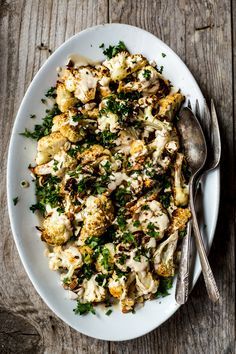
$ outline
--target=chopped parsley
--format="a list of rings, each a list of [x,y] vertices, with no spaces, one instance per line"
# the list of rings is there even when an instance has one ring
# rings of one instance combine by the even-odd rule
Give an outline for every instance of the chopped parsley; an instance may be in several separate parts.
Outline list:
[[[147,226],[148,231],[147,234],[152,237],[159,237],[159,232],[155,231],[156,228],[154,224],[150,222],[149,223]]]
[[[46,93],[45,96],[49,98],[54,98],[55,99],[57,95],[55,91],[57,89],[55,87],[51,87]]]
[[[149,80],[151,76],[151,71],[147,69],[144,69],[143,76],[146,80]]]
[[[100,273],[98,274],[97,274],[95,279],[99,286],[103,286],[104,282],[106,279],[106,275]]]
[[[117,134],[115,133],[110,132],[109,130],[104,130],[106,131],[101,132],[99,136],[100,138],[100,142],[102,146],[109,148],[113,147],[114,145],[113,141],[117,138]]]
[[[169,295],[169,294],[168,290],[172,288],[173,284],[173,277],[167,277],[165,278],[161,277],[160,280],[159,286],[157,291],[155,295],[156,298],[164,297]]]
[[[131,194],[131,192],[130,191],[123,187],[120,187],[116,190],[115,195],[115,199],[118,205],[119,204],[121,206],[125,206],[125,204],[129,201]]]
[[[130,100],[132,101],[137,100],[142,96],[140,92],[136,91],[131,91],[129,92],[122,92],[118,93],[117,97],[119,98],[117,99],[124,100]]]
[[[95,314],[95,311],[93,307],[92,303],[81,303],[78,299],[77,301],[77,305],[75,309],[73,310],[75,313],[76,314],[82,315],[87,314],[90,312],[93,314]]]
[[[163,58],[167,56],[166,55],[165,53],[162,53],[162,56]]]
[[[118,45],[114,45],[114,46],[109,45],[109,47],[103,51],[103,54],[109,58],[107,59],[110,59],[116,55],[120,52],[125,51],[127,51],[127,49],[123,41],[119,41]],[[102,48],[105,46],[101,47]]]
[[[85,240],[85,244],[91,248],[93,249],[97,248],[100,244],[101,243],[101,239],[99,237],[95,237],[94,236],[90,237]]]
[[[181,239],[186,236],[187,232],[187,229],[185,229],[181,231],[180,230],[178,234],[180,239]]]
[[[110,252],[105,246],[102,250],[102,256],[101,263],[103,267],[107,270],[111,269],[110,268],[110,261],[109,263],[110,256]]]
[[[16,206],[19,200],[19,199],[18,195],[17,197],[13,198],[13,202],[14,206]]]
[[[19,134],[27,138],[31,138],[37,140],[38,140],[44,136],[48,135],[51,133],[51,129],[53,124],[53,118],[57,115],[61,113],[59,109],[57,104],[54,104],[53,108],[51,110],[47,110],[47,114],[43,119],[42,125],[38,124],[34,126],[34,131],[30,131],[26,128],[24,132]]]
[[[124,216],[125,215],[119,214],[121,215],[118,215],[117,219],[117,223],[120,229],[123,230],[126,228],[126,220]]]
[[[140,221],[139,220],[135,220],[133,224],[134,227],[136,227],[140,226]]]
[[[60,180],[57,176],[51,176],[46,178],[42,185],[39,184],[39,180],[37,178],[36,183],[36,189],[37,203],[31,206],[30,209],[33,213],[37,210],[38,210],[43,213],[45,212],[47,204],[51,206],[53,208],[59,208],[58,212],[59,211],[63,212],[62,205],[62,197],[60,194],[60,188],[59,184]]]
[[[170,205],[171,193],[169,192],[165,192],[164,194],[160,195],[159,200],[160,198],[160,201],[163,206],[163,207],[167,209]]]
[[[31,114],[30,117],[32,119],[36,118],[36,115],[35,114]]]
[[[110,316],[112,312],[112,310],[110,308],[105,314],[105,315]]]
[[[100,48],[104,48],[104,43],[103,43],[98,47]]]
[[[127,231],[128,232],[123,233],[123,239],[124,243],[136,243],[135,237],[134,236],[131,232]]]

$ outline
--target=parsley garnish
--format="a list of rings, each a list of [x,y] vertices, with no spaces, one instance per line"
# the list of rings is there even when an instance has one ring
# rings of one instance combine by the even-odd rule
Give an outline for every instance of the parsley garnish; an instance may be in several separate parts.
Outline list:
[[[102,146],[109,148],[113,147],[114,143],[112,142],[117,138],[117,134],[115,133],[110,132],[109,130],[106,130],[100,133],[100,142]]]
[[[73,310],[75,313],[76,314],[82,315],[86,314],[90,312],[93,314],[95,314],[95,311],[92,304],[90,303],[81,303],[81,302],[77,300],[77,307]]]
[[[165,53],[162,53],[162,56],[163,58],[167,56],[166,55]]]
[[[165,208],[167,209],[169,207],[170,203],[171,193],[169,192],[165,192],[164,194],[160,195],[160,197],[159,198],[161,203],[164,207]]]
[[[55,87],[52,87],[46,92],[45,96],[47,97],[56,98],[57,95],[55,91],[56,88]]]
[[[147,69],[144,69],[143,76],[146,80],[149,80],[151,76],[151,71]]]
[[[98,47],[100,48],[104,48],[104,43],[103,43]]]
[[[124,216],[125,215],[119,215],[117,218],[117,223],[120,229],[123,230],[126,228],[126,220]]]
[[[106,275],[102,274],[97,274],[97,275],[95,279],[99,286],[103,286],[104,280],[106,280]]]
[[[41,125],[38,124],[34,126],[34,131],[29,131],[26,127],[25,132],[19,134],[27,138],[31,138],[37,140],[38,140],[42,137],[47,135],[51,133],[51,129],[53,124],[53,117],[61,113],[59,109],[57,104],[54,104],[53,108],[51,110],[47,110],[47,114],[48,113],[43,119],[43,121]]]
[[[36,194],[38,201],[38,202],[30,207],[30,211],[34,212],[38,210],[43,213],[45,212],[46,208],[46,204],[48,204],[53,208],[62,208],[62,197],[60,194],[60,188],[59,184],[60,180],[58,177],[54,176],[50,176],[44,181],[43,185],[39,185],[39,181],[37,178],[36,183]],[[62,211],[64,209],[58,209]]]
[[[140,226],[140,221],[139,220],[135,220],[133,224],[134,227],[136,227]]]
[[[101,263],[106,270],[109,270],[110,266],[109,262],[110,254],[110,253],[108,249],[104,247],[102,250],[102,256]]]
[[[19,199],[18,195],[17,197],[13,198],[13,203],[15,207],[17,203],[18,203]]]
[[[120,188],[117,189],[115,193],[115,198],[117,203],[121,206],[125,206],[125,205],[128,201],[130,198],[131,192],[125,188],[120,187]]]
[[[109,58],[110,59],[116,55],[120,52],[125,51],[127,51],[127,49],[124,43],[125,42],[119,41],[118,45],[113,46],[109,45],[109,47],[103,51],[103,54]]]
[[[112,310],[110,308],[105,314],[105,315],[110,316],[112,312]]]
[[[172,288],[173,282],[173,277],[168,277],[164,278],[160,278],[160,281],[158,289],[155,295],[156,298],[168,296],[169,294],[168,290]]]
[[[128,232],[123,233],[123,239],[124,243],[136,243],[135,238],[133,234],[131,232],[127,231]]]
[[[155,227],[156,228],[154,224],[150,222],[149,223],[147,226],[147,227],[149,231],[148,230],[147,234],[152,237],[157,237],[159,236],[159,232],[155,231]]]

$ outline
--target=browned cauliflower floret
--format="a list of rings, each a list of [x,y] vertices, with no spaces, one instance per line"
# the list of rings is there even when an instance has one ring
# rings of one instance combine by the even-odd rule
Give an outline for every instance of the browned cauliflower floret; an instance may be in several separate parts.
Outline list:
[[[104,287],[100,286],[96,280],[96,276],[98,275],[91,275],[93,276],[89,279],[84,279],[82,284],[81,285],[81,290],[82,290],[80,298],[81,298],[83,302],[90,302],[88,303],[95,302],[101,302],[105,300],[106,296],[106,290]]]
[[[36,162],[38,165],[46,163],[50,161],[54,156],[56,154],[59,152],[66,142],[68,140],[59,132],[52,132],[51,134],[43,137],[38,141],[37,151]]]
[[[102,64],[110,70],[111,79],[114,81],[118,81],[123,79],[130,74],[138,70],[144,66],[146,65],[147,61],[141,54],[137,54],[131,55],[127,52],[121,52],[117,54],[117,55],[110,59],[106,61]]]
[[[172,220],[169,230],[170,234],[171,233],[177,230],[181,231],[185,228],[188,221],[191,217],[191,213],[189,209],[187,208],[178,208],[174,210],[172,214]]]
[[[169,236],[167,240],[164,241],[158,246],[156,251],[154,255],[154,266],[156,273],[160,276],[167,277],[174,276],[175,272],[174,255],[174,253],[176,249],[178,238],[178,233],[176,230],[174,233]]]
[[[72,68],[65,70],[64,75],[62,76],[66,89],[71,92],[74,92],[74,96],[79,99],[82,103],[86,103],[94,99],[95,97],[98,78],[96,74],[96,70],[90,66],[84,66],[86,67]]]
[[[181,153],[177,153],[176,160],[174,166],[174,183],[173,187],[174,193],[174,201],[176,206],[186,206],[188,203],[189,194],[188,190],[188,186],[184,184],[182,173],[182,166],[184,158],[184,155]]]
[[[56,88],[57,97],[56,98],[56,102],[61,112],[65,112],[66,111],[71,107],[75,105],[78,101],[72,94],[72,93],[68,91],[63,83],[58,82]]]
[[[71,170],[75,168],[77,163],[77,160],[69,155],[63,150],[62,150],[55,154],[53,159],[47,163],[45,164],[39,165],[32,169],[33,173],[37,175],[44,175],[51,174],[57,176],[62,176],[66,171]]]
[[[85,137],[86,133],[83,129],[82,130],[79,123],[73,121],[73,117],[77,115],[77,110],[73,109],[71,109],[65,113],[60,115],[55,116],[53,119],[53,125],[52,130],[53,132],[58,131],[71,142],[75,143],[81,140]]]
[[[84,210],[82,212],[82,217],[84,222],[80,234],[80,240],[82,244],[87,238],[92,236],[97,237],[101,236],[105,232],[107,228],[112,222],[114,218],[114,209],[111,201],[105,195],[100,195],[96,197],[92,196],[89,196],[86,201],[86,205]]]
[[[159,100],[158,105],[159,103],[160,108],[158,113],[158,117],[162,119],[164,119],[168,121],[172,121],[175,115],[179,109],[185,98],[182,94],[178,92],[178,93],[171,94]]]
[[[51,245],[61,245],[68,241],[69,239],[73,234],[72,226],[70,221],[65,214],[60,214],[56,211],[52,211],[54,212],[49,216],[44,219],[41,236],[44,241]]]
[[[92,164],[97,164],[103,159],[111,156],[111,154],[109,150],[102,147],[101,145],[95,144],[88,149],[82,152],[83,153],[78,153],[77,156],[78,160],[80,160],[81,165]]]

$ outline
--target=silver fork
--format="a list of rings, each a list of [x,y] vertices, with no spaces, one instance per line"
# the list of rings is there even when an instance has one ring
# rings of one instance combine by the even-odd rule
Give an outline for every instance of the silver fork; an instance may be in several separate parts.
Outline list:
[[[204,118],[200,113],[200,109],[198,99],[196,102],[196,115],[201,125],[207,142],[208,148],[209,153],[204,167],[201,175],[198,181],[197,185],[199,185],[199,181],[201,180],[202,176],[206,174],[218,166],[220,161],[221,153],[221,142],[219,128],[216,111],[213,100],[211,98],[211,115],[205,101],[204,110]],[[190,267],[190,251],[192,228],[192,223],[190,219],[187,228],[187,233],[183,240],[182,244],[181,257],[179,269],[179,273],[177,279],[176,291],[176,295],[175,295],[177,303],[183,304],[187,301],[189,293],[189,285],[190,277],[189,279]],[[214,299],[216,302],[219,298],[219,293],[217,287],[216,288]],[[188,102],[188,107],[192,109],[190,100]],[[203,242],[200,243],[205,247],[204,246]]]

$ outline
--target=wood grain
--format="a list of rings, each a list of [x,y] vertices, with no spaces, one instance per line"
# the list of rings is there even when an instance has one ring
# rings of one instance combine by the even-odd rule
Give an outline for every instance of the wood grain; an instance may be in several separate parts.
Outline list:
[[[201,353],[212,354],[234,354],[234,256],[235,212],[234,153],[234,115],[236,108],[233,104],[235,93],[235,69],[236,60],[235,53],[236,13],[236,5],[234,0],[116,0],[0,0],[0,68],[1,86],[0,99],[1,125],[0,164],[2,181],[0,187],[1,227],[0,250],[0,271],[2,275],[0,285],[0,353],[103,353],[121,354],[126,353],[169,354]],[[8,144],[11,130],[19,105],[32,78],[51,53],[66,39],[84,28],[109,21],[127,23],[142,27],[153,33],[170,45],[185,62],[193,73],[207,98],[213,97],[216,103],[221,128],[223,144],[222,175],[222,194],[219,220],[214,243],[210,256],[210,260],[222,297],[220,304],[212,305],[207,298],[203,280],[200,278],[190,297],[188,304],[180,309],[175,315],[159,328],[151,333],[136,340],[119,343],[98,341],[82,335],[73,330],[54,315],[43,302],[34,289],[27,276],[19,259],[11,234],[6,205],[5,175]]]

